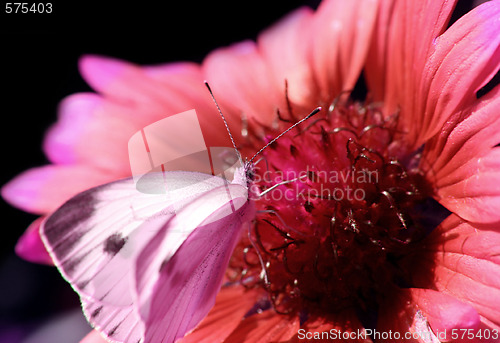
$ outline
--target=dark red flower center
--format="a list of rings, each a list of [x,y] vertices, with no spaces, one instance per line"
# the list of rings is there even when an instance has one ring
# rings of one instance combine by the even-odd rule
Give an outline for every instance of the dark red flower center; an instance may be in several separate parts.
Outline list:
[[[248,287],[261,287],[266,290],[274,309],[280,313],[301,312],[337,312],[347,308],[366,310],[376,307],[377,299],[391,285],[406,286],[411,280],[398,261],[418,245],[429,229],[422,224],[420,207],[432,196],[433,191],[419,167],[419,153],[409,154],[401,150],[404,133],[397,131],[397,116],[384,117],[377,106],[350,103],[323,111],[264,150],[262,161],[256,165],[254,184],[262,194],[256,202],[258,211],[255,222],[236,249],[230,264],[230,275]],[[259,148],[262,144],[262,138],[250,135],[249,144]],[[269,130],[268,141],[276,136],[276,132]]]

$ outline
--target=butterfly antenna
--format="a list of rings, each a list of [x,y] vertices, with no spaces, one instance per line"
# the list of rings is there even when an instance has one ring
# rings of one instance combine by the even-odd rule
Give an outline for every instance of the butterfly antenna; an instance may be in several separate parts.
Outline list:
[[[321,111],[322,107],[318,107],[315,109],[308,115],[284,131],[283,132],[268,143],[255,154],[249,161],[249,163],[252,163],[254,159],[268,147],[284,135],[295,127],[313,116],[320,111]]]
[[[226,120],[220,108],[207,81],[203,81],[208,90],[214,102],[223,121],[230,138],[239,160],[242,165],[243,165],[243,161],[240,153],[236,145],[233,137],[231,133]]]

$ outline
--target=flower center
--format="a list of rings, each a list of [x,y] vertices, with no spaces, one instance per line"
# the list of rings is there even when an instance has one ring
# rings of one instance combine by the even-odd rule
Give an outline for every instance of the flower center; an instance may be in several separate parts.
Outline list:
[[[256,201],[258,212],[255,221],[234,252],[230,267],[230,275],[248,287],[261,287],[267,291],[272,306],[279,313],[324,311],[338,312],[346,308],[354,308],[366,311],[377,307],[376,300],[391,285],[408,286],[410,278],[397,262],[416,247],[429,230],[422,222],[420,208],[432,194],[432,190],[419,167],[419,155],[401,151],[403,134],[396,129],[397,116],[384,118],[379,108],[358,103],[349,103],[319,114],[271,145],[263,154],[263,159],[256,166],[254,183],[261,195]],[[262,145],[262,138],[250,134],[249,145],[257,147]],[[277,134],[268,130],[268,141]]]

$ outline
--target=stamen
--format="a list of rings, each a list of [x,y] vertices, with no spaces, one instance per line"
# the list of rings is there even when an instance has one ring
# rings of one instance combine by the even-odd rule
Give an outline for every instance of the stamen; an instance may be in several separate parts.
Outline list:
[[[248,238],[252,245],[259,259],[260,263],[262,267],[262,271],[261,275],[263,279],[265,287],[269,287],[269,281],[266,266],[263,259],[261,254],[260,254],[259,250],[256,246],[251,237],[251,231],[250,233],[251,228],[249,228],[248,233]]]
[[[297,122],[297,119],[293,112],[292,105],[289,98],[288,82],[286,78],[284,81],[285,85],[285,98],[288,112],[290,116],[292,122]]]
[[[269,138],[267,146],[273,144],[272,148],[258,151],[269,163],[266,170],[258,170],[254,185],[259,189],[255,222],[233,257],[235,261],[232,265],[247,287],[260,287],[267,292],[270,304],[277,313],[336,313],[346,308],[357,309],[363,312],[372,312],[377,310],[377,299],[388,295],[383,293],[393,285],[412,285],[411,275],[407,275],[400,264],[406,254],[416,248],[429,232],[422,220],[425,208],[421,207],[434,193],[419,166],[422,165],[419,153],[400,152],[395,157],[390,146],[405,146],[398,141],[404,134],[397,130],[398,114],[384,118],[380,106],[373,104],[366,105],[341,101],[338,95],[326,115],[315,120],[294,136],[281,134],[279,144]],[[249,136],[249,147],[253,147],[260,137]],[[275,131],[267,127],[267,137],[276,136]],[[287,121],[277,112],[281,121]]]

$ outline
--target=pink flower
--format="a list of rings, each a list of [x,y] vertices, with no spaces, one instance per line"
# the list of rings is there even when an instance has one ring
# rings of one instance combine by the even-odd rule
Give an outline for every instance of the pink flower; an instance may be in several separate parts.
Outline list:
[[[228,286],[221,289],[212,312],[182,342],[259,342],[282,341],[299,342],[324,333],[351,333],[366,327],[382,333],[398,333],[401,337],[381,338],[375,334],[356,337],[352,341],[403,341],[406,333],[414,334],[406,341],[431,342],[430,332],[440,340],[500,342],[500,234],[496,223],[500,222],[499,152],[500,134],[500,86],[487,87],[477,95],[500,68],[500,2],[495,0],[481,5],[447,28],[455,1],[330,0],[322,2],[317,11],[301,8],[261,34],[256,43],[248,41],[212,52],[200,65],[186,62],[145,68],[109,58],[86,56],[79,61],[82,75],[99,94],[75,94],[62,101],[59,120],[48,133],[43,147],[52,164],[25,172],[2,188],[2,197],[23,210],[47,216],[72,195],[99,184],[130,176],[126,142],[137,130],[166,116],[195,108],[202,119],[202,129],[210,145],[225,143],[225,129],[202,82],[208,80],[229,122],[244,155],[250,156],[283,129],[318,106],[325,108],[297,133],[288,134],[263,153],[269,166],[256,169],[260,177],[269,172],[273,182],[262,178],[254,183],[262,191],[274,185],[281,174],[286,181],[306,170],[305,176],[281,186],[255,202],[259,211],[249,235],[243,237],[234,252],[228,270]],[[47,261],[34,223],[18,243],[17,252],[30,261]],[[346,91],[353,89],[364,67],[368,97],[364,103],[348,100]],[[83,342],[102,342],[98,334],[92,331]],[[247,118],[249,125],[245,128],[241,117]]]

